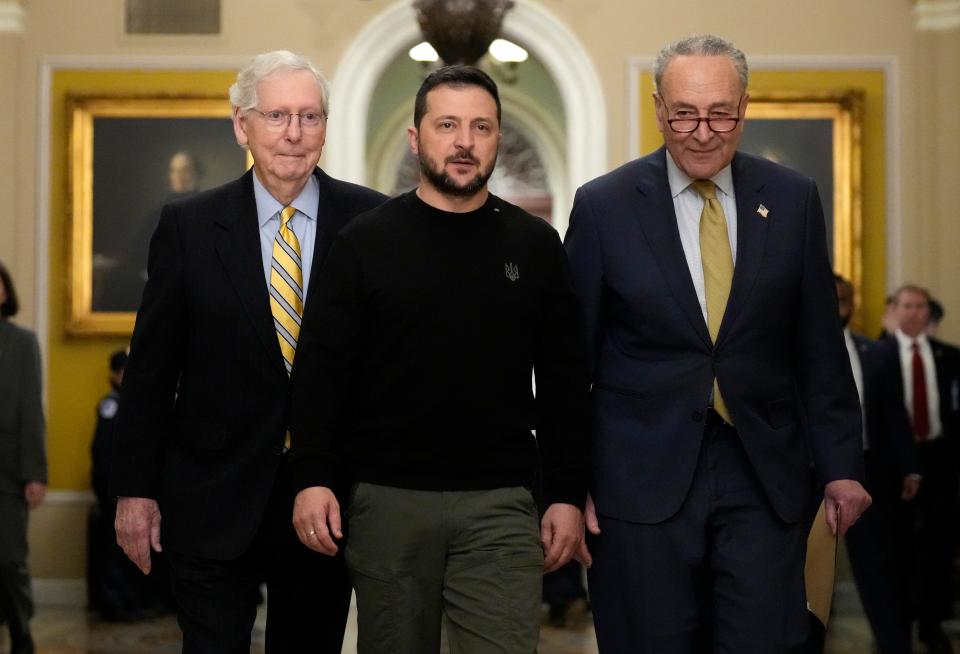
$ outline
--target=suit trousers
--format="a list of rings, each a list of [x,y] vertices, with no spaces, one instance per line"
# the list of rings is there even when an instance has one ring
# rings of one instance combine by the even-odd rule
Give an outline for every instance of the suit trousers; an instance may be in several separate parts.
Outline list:
[[[865,453],[865,487],[875,501],[847,532],[846,541],[847,550],[858,593],[875,638],[877,654],[911,654],[909,621],[906,608],[906,586],[904,576],[897,559],[896,512],[901,502],[899,495],[901,484],[898,474],[869,451]]]
[[[178,609],[178,622],[183,633],[183,654],[249,654],[252,628],[255,621],[260,585],[265,582],[267,589],[267,619],[265,647],[266,654],[340,654],[350,600],[350,586],[342,554],[332,557],[311,551],[300,543],[292,526],[293,498],[281,475],[275,485],[257,535],[248,551],[235,560],[211,560],[167,550]],[[228,510],[244,511],[244,507],[224,507]]]
[[[7,623],[10,634],[12,654],[20,654],[34,651],[28,623],[33,616],[34,610],[30,579],[26,562],[27,552],[27,530],[28,510],[22,495],[4,494],[0,492],[0,522],[3,526],[0,538],[0,615]]]
[[[802,524],[782,522],[769,503],[735,430],[710,411],[692,484],[678,513],[658,524],[641,524],[622,521],[600,515],[600,535],[587,539],[594,561],[588,575],[599,650],[603,654],[720,654],[780,654],[804,651],[808,625],[803,584],[803,564],[806,534]]]
[[[904,569],[908,571],[908,592],[911,615],[922,624],[926,622],[936,623],[953,615],[951,579],[953,558],[957,548],[957,504],[958,482],[957,466],[952,446],[948,439],[943,437],[917,444],[923,477],[916,499],[902,507],[898,530]]]

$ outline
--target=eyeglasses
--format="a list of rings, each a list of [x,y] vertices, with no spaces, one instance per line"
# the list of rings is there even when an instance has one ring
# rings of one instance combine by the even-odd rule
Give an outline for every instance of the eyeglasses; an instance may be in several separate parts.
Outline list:
[[[739,112],[743,97],[742,95],[737,106],[736,116],[729,116],[678,118],[671,118],[666,121],[674,132],[681,133],[691,133],[697,130],[701,122],[706,122],[709,128],[716,133],[727,133],[733,131],[737,126],[740,121]]]
[[[325,116],[322,112],[311,111],[300,113],[293,113],[277,110],[265,112],[254,108],[250,109],[262,117],[268,128],[278,131],[285,130],[289,125],[293,116],[297,116],[299,121],[300,128],[307,130],[318,128],[324,120]]]

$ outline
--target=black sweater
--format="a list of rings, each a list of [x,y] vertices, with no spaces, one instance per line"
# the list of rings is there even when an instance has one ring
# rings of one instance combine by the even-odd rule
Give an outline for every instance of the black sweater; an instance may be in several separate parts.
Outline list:
[[[338,236],[324,265],[316,293],[307,305],[293,373],[291,473],[296,491],[309,486],[336,487],[348,479],[411,489],[436,490],[472,490],[531,484],[540,456],[546,502],[566,502],[582,507],[587,489],[587,373],[583,323],[559,237],[549,224],[492,195],[481,209],[466,213],[449,213],[429,206],[411,191],[353,220]],[[536,371],[537,398],[533,398],[531,372]]]

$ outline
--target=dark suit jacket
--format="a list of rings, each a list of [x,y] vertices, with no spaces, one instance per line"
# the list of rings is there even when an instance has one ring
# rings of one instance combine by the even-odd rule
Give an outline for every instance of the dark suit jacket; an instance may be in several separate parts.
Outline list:
[[[38,343],[34,333],[0,317],[0,494],[23,496],[24,485],[29,481],[47,482],[47,465],[44,440],[45,426],[41,400],[41,363]]]
[[[165,207],[150,246],[147,283],[137,318],[121,393],[112,476],[113,495],[156,498],[161,508],[163,544],[179,553],[215,559],[232,559],[246,550],[257,531],[281,463],[288,418],[288,380],[274,327],[263,270],[252,170],[238,180]],[[306,302],[309,306],[321,264],[337,231],[353,216],[379,204],[385,197],[369,189],[333,179],[316,169],[320,199],[312,275]]]
[[[862,368],[864,387],[863,414],[869,451],[867,475],[868,489],[876,502],[899,497],[903,479],[907,474],[919,474],[920,468],[914,444],[908,415],[903,404],[903,387],[896,341],[875,341],[858,334],[852,334]]]
[[[574,279],[584,309],[592,353],[594,468],[592,487],[598,513],[624,521],[655,523],[673,516],[685,499],[697,462],[712,383],[715,374],[745,449],[776,512],[786,521],[800,521],[808,510],[812,460],[821,481],[861,478],[862,456],[859,403],[838,321],[834,280],[827,254],[822,208],[813,180],[764,160],[738,153],[732,163],[737,209],[737,256],[731,292],[716,344],[712,345],[683,253],[667,176],[665,148],[583,185],[576,195],[566,242]],[[758,210],[761,204],[769,210],[765,218]]]
[[[960,349],[952,345],[934,338],[928,337],[935,365],[939,395],[939,410],[943,436],[949,440],[955,455],[960,447]],[[891,336],[884,340],[896,354],[896,373],[900,386],[900,403],[904,403],[902,385],[902,369],[899,354],[899,344],[895,336]]]

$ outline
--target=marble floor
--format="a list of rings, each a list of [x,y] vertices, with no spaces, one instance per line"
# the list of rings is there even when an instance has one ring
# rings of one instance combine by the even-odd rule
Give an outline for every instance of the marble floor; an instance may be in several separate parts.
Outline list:
[[[40,607],[34,621],[34,630],[38,654],[172,654],[180,652],[179,634],[174,617],[165,617],[134,624],[116,624],[104,623],[81,609]],[[571,615],[566,628],[543,625],[539,654],[593,654],[597,652],[593,630],[588,614]],[[826,654],[868,654],[872,652],[869,630],[863,617],[857,610],[838,613],[832,619]],[[263,650],[263,615],[258,618],[251,654],[261,654]],[[344,654],[353,654],[356,650],[355,616],[351,615],[351,623],[343,650]],[[954,621],[945,625],[956,651],[960,652],[960,621]],[[8,644],[4,633],[0,638],[0,654],[8,653]]]

